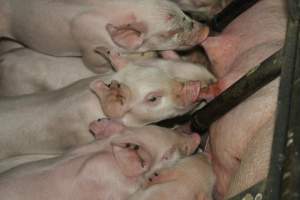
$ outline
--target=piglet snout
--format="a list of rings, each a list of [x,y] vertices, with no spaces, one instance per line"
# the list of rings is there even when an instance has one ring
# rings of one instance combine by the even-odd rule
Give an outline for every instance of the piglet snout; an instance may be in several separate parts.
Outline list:
[[[184,150],[183,150],[185,155],[189,155],[193,154],[199,145],[201,141],[200,135],[197,133],[193,133],[185,136],[187,137],[187,142],[184,148]]]
[[[201,24],[195,21],[192,21],[191,26],[190,26],[192,30],[187,34],[189,34],[189,38],[185,40],[185,44],[191,46],[189,45],[194,45],[201,44],[208,36],[210,31],[208,26],[204,25]]]
[[[205,100],[208,102],[215,98],[217,96],[222,92],[222,87],[223,89],[221,82],[217,82],[202,88],[201,90],[198,94],[198,98],[197,99],[198,101]]]
[[[188,151],[188,153],[189,155],[195,152],[195,151],[198,147],[200,145],[201,139],[199,134],[198,133],[194,133],[190,135],[192,142],[190,147]]]
[[[202,26],[204,27],[200,29],[198,33],[198,43],[202,43],[208,36],[210,31],[208,26]]]
[[[200,140],[200,135],[197,133],[193,133],[192,135],[191,133],[192,140],[193,140],[195,145],[198,146],[200,144],[201,138]]]

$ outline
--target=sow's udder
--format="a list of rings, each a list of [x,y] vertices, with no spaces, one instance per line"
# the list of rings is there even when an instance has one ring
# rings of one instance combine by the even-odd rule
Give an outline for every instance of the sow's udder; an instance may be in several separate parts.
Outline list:
[[[231,23],[226,28],[220,35],[208,38],[203,44],[212,64],[213,70],[219,78],[224,90],[235,82],[252,68],[256,66],[269,57],[281,48],[284,42],[286,27],[286,16],[284,0],[262,0],[242,14]],[[213,124],[210,128],[210,132],[209,147],[207,151],[211,154],[213,167],[217,177],[216,191],[217,191],[216,197],[220,199],[224,198],[228,191],[232,177],[240,170],[240,166],[247,157],[245,153],[250,148],[249,146],[259,132],[269,124],[268,127],[272,126],[271,121],[275,114],[279,81],[275,80],[257,92],[225,115]],[[261,154],[261,156],[268,158],[268,154]],[[247,173],[240,173],[246,179]],[[231,191],[237,192],[241,188]],[[262,180],[265,176],[260,177]],[[239,187],[239,184],[234,185]]]

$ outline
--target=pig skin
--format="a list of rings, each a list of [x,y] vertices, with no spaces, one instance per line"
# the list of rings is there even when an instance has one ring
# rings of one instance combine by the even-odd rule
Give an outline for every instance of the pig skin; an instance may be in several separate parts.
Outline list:
[[[88,1],[80,0],[72,1],[64,0],[59,2],[54,0],[43,2],[36,0],[31,0],[24,3],[17,0],[1,0],[0,17],[0,37],[8,37],[16,40],[35,50],[49,55],[60,56],[82,56],[85,64],[98,72],[103,72],[108,69],[103,67],[106,62],[102,57],[94,52],[96,47],[103,46],[111,50],[115,50],[119,52],[143,52],[151,50],[161,50],[182,49],[189,48],[198,44],[204,40],[208,35],[209,31],[207,27],[191,19],[183,13],[177,5],[167,0],[155,0],[151,1],[127,0],[121,2],[117,0],[96,0]]]
[[[208,38],[203,44],[206,51],[213,64],[214,70],[220,79],[218,80],[224,84],[223,91],[253,67],[259,64],[281,48],[284,42],[286,27],[286,20],[285,3],[281,0],[262,0],[248,10],[237,18],[218,36]],[[277,79],[258,91],[231,111],[215,122],[210,128],[209,148],[206,150],[211,153],[212,157],[213,168],[217,178],[216,191],[215,195],[217,199],[223,199],[228,190],[231,178],[238,170],[242,161],[246,158],[245,152],[255,135],[260,132],[262,128],[275,114],[279,80]],[[236,193],[242,188],[230,189]],[[244,178],[249,176],[245,173]],[[236,188],[240,185],[235,184]]]
[[[241,163],[239,168],[236,174],[232,178],[226,199],[232,197],[240,192],[245,190],[267,177],[267,173],[269,169],[271,154],[272,143],[274,130],[274,119],[271,119],[264,124],[262,128],[258,130],[258,132],[254,135],[242,156],[241,157]]]
[[[186,199],[193,200],[212,200],[212,194],[213,188],[215,181],[215,176],[213,172],[211,164],[207,158],[203,153],[199,153],[192,156],[190,156],[178,161],[177,163],[172,166],[168,168],[164,168],[157,172],[158,176],[153,175],[151,182],[149,180],[147,186],[141,189],[129,198],[129,200],[182,200]]]
[[[184,139],[190,145],[196,148],[199,141],[195,141],[192,137],[185,136],[185,138],[180,134],[169,129],[152,126],[147,127],[135,128],[129,128],[125,127],[117,132],[111,133],[111,136],[74,149],[63,154],[57,157],[24,164],[5,172],[0,175],[0,191],[1,199],[14,200],[20,199],[25,200],[45,199],[49,200],[59,199],[63,200],[72,199],[81,200],[85,199],[118,200],[126,199],[132,194],[140,188],[145,180],[145,174],[158,165],[163,166],[170,164],[165,158],[166,153],[172,163],[181,157],[180,148],[184,149],[186,147],[180,145]],[[119,151],[114,151],[114,145],[124,144],[129,144],[138,145],[138,149],[131,150],[127,146],[122,147],[122,152],[132,154],[133,150],[141,157],[137,158],[129,158],[133,161],[122,160],[130,166],[137,162],[143,162],[144,164],[139,166],[142,170],[139,174],[133,175],[128,175],[124,173],[124,163],[118,161]],[[129,168],[129,173],[137,173]],[[149,153],[149,157],[144,156]],[[173,149],[170,155],[170,149]]]
[[[59,57],[49,56],[29,49],[15,42],[7,40],[0,40],[0,96],[14,96],[39,92],[43,92],[61,88],[81,79],[97,75],[97,74],[87,68],[79,57]],[[156,52],[148,52],[144,53],[134,53],[123,55],[129,60],[142,60],[156,58],[157,56]],[[107,72],[101,74],[108,74],[113,73],[112,65]]]
[[[78,80],[97,75],[86,67],[80,58],[72,57],[55,57],[42,54],[26,48],[21,47],[10,51],[0,56],[0,96],[15,96],[40,92],[62,88]]]

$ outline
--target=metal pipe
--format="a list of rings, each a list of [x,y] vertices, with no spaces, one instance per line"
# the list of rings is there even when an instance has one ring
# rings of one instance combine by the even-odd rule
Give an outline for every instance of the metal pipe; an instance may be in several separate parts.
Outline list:
[[[300,176],[299,171],[300,157],[299,159],[300,137],[300,129],[299,125],[300,111],[299,101],[300,97],[300,88],[299,84],[300,72],[300,57],[299,53],[300,41],[300,28],[299,7],[298,8],[298,13],[296,9],[299,4],[299,1],[289,0],[289,13],[288,26],[282,62],[282,72],[279,93],[277,111],[277,116],[273,140],[269,174],[266,183],[266,189],[264,195],[264,199],[270,200],[285,199],[300,199],[299,189],[300,185],[299,180]]]
[[[212,30],[218,32],[222,32],[225,27],[230,23],[238,16],[242,13],[244,12],[258,2],[260,0],[233,0],[230,4],[219,13],[210,20],[209,24]]]
[[[210,125],[216,120],[222,116],[255,92],[273,80],[280,75],[281,69],[278,60],[280,52],[278,52],[273,55],[251,70],[234,84],[225,91],[210,102],[204,107],[193,114],[192,121],[192,129],[200,133],[205,133]]]

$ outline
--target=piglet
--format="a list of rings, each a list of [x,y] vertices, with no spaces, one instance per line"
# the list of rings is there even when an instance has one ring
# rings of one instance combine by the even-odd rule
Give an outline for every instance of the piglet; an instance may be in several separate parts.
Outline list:
[[[146,174],[158,165],[164,166],[174,162],[183,155],[181,149],[188,145],[195,149],[199,141],[191,137],[177,133],[169,129],[153,126],[137,128],[128,128],[121,124],[114,121],[105,120],[97,123],[106,127],[97,132],[98,135],[105,134],[105,130],[115,130],[115,132],[110,132],[107,137],[82,146],[65,153],[61,156],[54,158],[23,164],[0,175],[0,191],[1,199],[6,200],[36,200],[40,199],[51,200],[57,199],[66,200],[71,199],[82,200],[86,199],[119,200],[126,199],[144,185]]]
[[[22,154],[39,153],[58,153],[75,146],[84,144],[94,140],[93,136],[87,133],[89,123],[95,119],[107,117],[121,121],[126,125],[131,126],[140,126],[172,117],[183,114],[195,108],[198,103],[198,94],[202,87],[204,87],[214,81],[214,77],[203,67],[178,61],[150,60],[140,63],[133,63],[118,57],[111,58],[114,65],[118,71],[114,73],[83,79],[58,90],[28,95],[13,97],[0,97],[0,122],[1,126],[0,135],[0,158]]]
[[[14,39],[37,51],[50,55],[57,56],[82,56],[85,64],[92,67],[99,72],[106,71],[102,64],[106,62],[101,56],[95,53],[95,49],[100,46],[104,46],[109,49],[119,52],[142,52],[153,50],[185,49],[196,45],[202,42],[208,35],[209,29],[205,26],[196,22],[183,13],[177,5],[167,0],[157,0],[147,1],[127,0],[121,2],[117,0],[97,0],[87,1],[83,0],[73,1],[59,1],[51,0],[46,2],[42,1],[30,0],[25,2],[16,0],[1,0],[0,3],[0,37],[6,37]]]
[[[144,187],[134,194],[129,200],[186,200],[184,199],[193,200],[212,200],[213,187],[215,182],[215,176],[213,172],[211,164],[206,155],[202,154],[195,154],[195,155],[188,157],[178,161],[177,163],[170,167],[161,169],[161,170],[156,172],[149,178]]]

